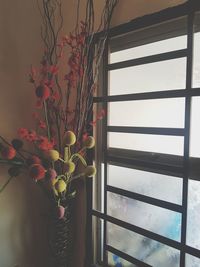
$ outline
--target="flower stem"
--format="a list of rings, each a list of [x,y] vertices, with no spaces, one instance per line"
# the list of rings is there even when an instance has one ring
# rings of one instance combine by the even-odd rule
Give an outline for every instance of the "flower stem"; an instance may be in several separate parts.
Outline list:
[[[64,161],[67,162],[68,162],[69,158],[69,149],[70,148],[66,147],[64,149]]]
[[[25,164],[21,161],[9,160],[0,159],[0,164],[6,164],[17,165],[21,165],[21,166]]]
[[[50,135],[50,131],[48,119],[47,108],[46,101],[43,101],[44,111],[46,124],[47,126],[47,133],[49,141],[50,141],[50,137],[51,139]]]
[[[15,177],[13,176],[12,175],[0,189],[0,192],[1,194],[10,182],[12,179],[13,178]]]

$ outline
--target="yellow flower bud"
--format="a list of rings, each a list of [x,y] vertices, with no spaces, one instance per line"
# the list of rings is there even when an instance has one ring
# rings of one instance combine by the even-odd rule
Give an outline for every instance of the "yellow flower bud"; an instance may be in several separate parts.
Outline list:
[[[83,142],[83,146],[89,149],[93,148],[95,145],[95,140],[93,136],[88,136],[86,140]]]
[[[85,170],[85,175],[89,177],[94,176],[96,173],[96,168],[95,167],[91,165],[92,166],[87,166]]]
[[[61,179],[57,181],[55,185],[55,189],[56,189],[58,193],[61,193],[65,191],[67,186],[65,182],[66,181],[64,181]]]
[[[74,144],[75,144],[76,140],[76,138],[75,134],[71,131],[67,131],[65,134],[65,144],[70,146]]]
[[[68,161],[70,162],[65,163],[65,170],[66,172],[71,174],[72,173],[75,171],[75,167],[76,167],[74,163],[72,161]]]
[[[60,156],[58,151],[56,150],[49,150],[48,152],[47,150],[47,155],[50,160],[53,161],[57,161],[58,160]]]

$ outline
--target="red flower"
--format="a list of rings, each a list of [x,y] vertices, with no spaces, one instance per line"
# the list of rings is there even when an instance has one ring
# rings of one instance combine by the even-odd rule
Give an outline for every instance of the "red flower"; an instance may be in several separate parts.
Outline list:
[[[39,120],[38,124],[39,128],[44,129],[46,128],[46,123],[44,121],[40,120]]]
[[[38,157],[34,155],[30,157],[26,160],[27,165],[30,165],[28,166],[35,164],[40,164],[41,163],[41,159]]]
[[[37,141],[38,138],[36,132],[34,131],[29,131],[28,135],[24,138],[29,142],[32,142]]]
[[[88,133],[84,133],[82,139],[84,142],[88,137]]]
[[[49,141],[47,137],[41,136],[40,135],[38,142],[38,148],[44,151],[46,151],[52,149],[54,149],[52,148],[56,145],[55,144],[54,140]]]
[[[28,129],[24,128],[19,128],[18,130],[18,134],[21,139],[22,137],[22,139],[27,137],[28,133]]]
[[[4,147],[1,151],[2,158],[11,160],[12,159],[16,156],[16,150],[11,146],[7,147]]]
[[[49,72],[52,74],[57,74],[58,72],[58,67],[54,65],[53,65],[49,67]]]
[[[45,177],[45,173],[46,171],[42,165],[40,164],[34,164],[32,165],[31,166],[29,172],[30,177],[34,179],[35,180],[40,180],[44,178]]]
[[[50,95],[50,92],[49,87],[48,87],[45,85],[41,85],[37,87],[35,93],[36,91],[36,96],[42,100],[43,100],[43,101],[48,99]]]

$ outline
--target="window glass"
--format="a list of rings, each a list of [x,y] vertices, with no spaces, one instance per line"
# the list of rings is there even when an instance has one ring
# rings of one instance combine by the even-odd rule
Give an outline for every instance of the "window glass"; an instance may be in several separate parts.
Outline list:
[[[135,47],[114,52],[110,54],[110,63],[114,63],[131,59],[139,58],[141,57],[148,56],[161,53],[172,51],[180,49],[183,49],[187,47],[187,37],[188,36],[184,35],[182,36],[176,37],[163,40],[143,45]]]
[[[199,267],[200,265],[200,258],[198,258],[188,254],[186,254],[186,267]]]
[[[175,249],[158,242],[135,233],[123,228],[110,223],[109,222],[107,226],[108,232],[108,244],[138,259],[155,267],[179,267],[180,256],[180,252]]]
[[[200,249],[200,230],[199,226],[200,218],[200,182],[198,181],[193,180],[189,180],[188,197],[188,206],[187,225],[187,244],[198,249]]]
[[[156,233],[178,241],[180,240],[181,226],[181,214],[176,212],[172,211],[139,201],[122,196],[114,193],[108,192],[108,214],[114,217],[127,222]]]
[[[166,99],[146,100],[111,102],[109,104],[109,125],[118,126],[133,126],[156,127],[183,128],[184,126],[185,98],[174,98],[172,99]]]
[[[171,136],[152,135],[144,134],[121,133],[120,133],[119,133],[112,132],[108,133],[108,141],[109,147],[127,149],[137,150],[140,151],[153,152],[170,154],[179,155],[183,155],[183,137]]]
[[[139,267],[127,261],[112,253],[108,252],[108,263],[110,267],[117,267],[115,266],[120,267]]]
[[[199,51],[200,43],[200,33],[199,29],[200,19],[200,13],[198,13],[195,18],[195,28],[194,26],[195,32],[194,36],[193,55],[193,80],[192,78],[193,83],[193,87],[200,87],[200,49]]]
[[[167,90],[174,89],[185,89],[186,77],[186,58],[180,58],[178,59],[168,60],[160,62],[152,63],[120,69],[110,71],[109,76],[109,95],[116,95],[136,93],[146,92]]]
[[[112,186],[133,192],[145,195],[178,204],[182,204],[182,179],[170,176],[149,172],[133,169],[116,166],[112,165],[108,165],[108,184]]]

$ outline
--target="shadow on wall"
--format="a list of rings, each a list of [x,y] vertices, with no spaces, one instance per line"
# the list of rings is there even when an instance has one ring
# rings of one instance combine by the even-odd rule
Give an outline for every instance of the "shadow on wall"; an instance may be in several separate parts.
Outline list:
[[[33,181],[26,177],[19,177],[12,181],[5,191],[1,194],[0,199],[1,220],[0,225],[0,234],[1,238],[0,242],[0,265],[2,266],[9,267],[14,265],[35,267],[50,266],[48,259],[48,248],[46,226],[45,224],[47,220],[44,220],[44,215],[47,214],[48,206],[47,200],[39,188],[37,188]]]
[[[118,6],[117,7],[114,12],[112,21],[111,26],[115,26],[129,21],[134,19],[135,18],[139,17],[156,12],[157,12],[163,9],[181,4],[188,1],[186,0],[167,0],[163,1],[157,0],[150,0],[152,1],[146,0],[129,0],[123,1],[125,0],[119,0]]]

